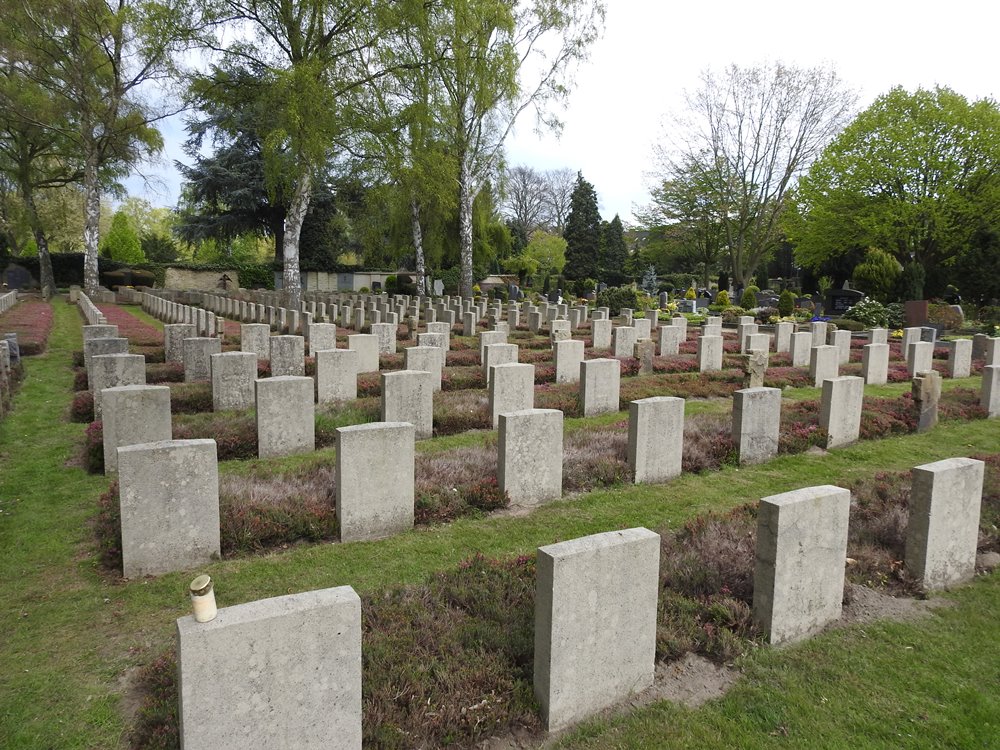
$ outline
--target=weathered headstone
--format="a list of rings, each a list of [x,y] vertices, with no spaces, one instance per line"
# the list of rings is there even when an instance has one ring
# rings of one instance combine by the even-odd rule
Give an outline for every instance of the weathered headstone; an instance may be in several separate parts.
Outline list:
[[[821,387],[824,380],[839,376],[839,353],[837,347],[825,345],[823,346],[813,346],[810,353],[810,376],[813,380],[815,387]]]
[[[598,319],[596,318],[592,320],[592,345],[594,349],[610,349],[612,345],[612,321],[608,319]]]
[[[108,354],[91,356],[90,376],[94,399],[94,420],[99,422],[102,418],[102,390],[110,388],[131,385],[144,385],[146,381],[146,368],[145,357],[141,355],[125,354]]]
[[[411,529],[414,522],[415,427],[409,422],[379,422],[338,428],[336,432],[336,508],[341,542],[387,537]]]
[[[348,336],[348,348],[358,352],[358,356],[359,374],[379,371],[380,364],[379,360],[378,343],[377,337],[371,334],[354,334]]]
[[[797,641],[807,637],[840,617],[842,607],[851,492],[847,489],[826,485],[796,490],[762,499],[758,510],[753,598],[753,620],[772,644]]]
[[[676,397],[653,397],[629,402],[629,417],[628,463],[633,472],[633,481],[637,484],[665,482],[681,474],[682,466],[684,419],[684,400]]]
[[[761,387],[737,390],[734,394],[732,425],[732,439],[736,443],[739,453],[740,465],[761,463],[777,455],[780,425],[781,389]]]
[[[199,624],[192,615],[177,620],[177,639],[180,747],[243,750],[250,748],[338,748],[360,750],[362,746],[361,600],[350,586],[344,586],[267,599],[219,609],[214,620]]]
[[[170,408],[170,388],[166,386],[129,385],[105,389],[102,395],[103,407],[102,421],[104,468],[106,474],[116,473],[118,465],[118,447],[172,440],[172,422]]]
[[[942,589],[966,582],[974,576],[979,530],[985,465],[982,461],[965,458],[953,458],[915,467],[912,471],[912,485],[909,502],[909,516],[905,552],[906,569],[927,590]]]
[[[553,356],[555,368],[556,383],[567,383],[578,382],[580,378],[580,366],[584,359],[584,342],[577,340],[566,340],[553,343]]]
[[[615,359],[593,359],[581,362],[581,374],[580,393],[584,416],[595,416],[601,414],[619,411],[621,367],[619,360]]]
[[[119,490],[123,575],[128,578],[162,574],[206,564],[220,555],[220,526],[217,450],[215,440],[168,440],[158,442],[118,447]]]
[[[941,377],[936,371],[926,371],[912,378],[912,393],[918,414],[918,423],[917,432],[925,432],[936,426],[938,419],[938,408],[941,392]]]
[[[887,383],[888,366],[890,349],[887,343],[874,343],[863,346],[862,363],[862,375],[866,383],[870,385],[883,385]]]
[[[305,337],[294,335],[279,335],[270,338],[270,364],[272,377],[293,376],[300,377],[305,375]]]
[[[315,447],[315,424],[314,381],[311,377],[289,376],[256,379],[256,413],[258,444],[258,457],[263,458],[277,457],[313,451]]]
[[[551,409],[531,409],[519,411],[503,413],[499,416],[498,456],[498,483],[500,491],[508,494],[511,504],[515,506],[533,506],[561,496],[563,460],[563,412]]]
[[[557,730],[573,724],[651,685],[654,679],[658,597],[660,536],[646,529],[638,528],[604,533],[538,548],[535,608],[534,693],[541,706],[547,730]]]
[[[636,334],[636,328],[629,326],[618,326],[613,328],[612,335],[612,356],[619,358],[625,358],[634,356],[634,347],[637,339]]]
[[[227,352],[212,355],[212,363],[211,367],[212,381],[213,411],[236,410],[245,410],[254,407],[255,383],[257,372],[257,357],[255,352]]]
[[[417,346],[404,349],[404,366],[405,370],[424,371],[430,373],[433,392],[441,391],[442,373],[445,356],[444,350],[436,346]]]
[[[827,433],[827,449],[848,445],[857,441],[860,435],[860,427],[865,383],[863,378],[847,376],[824,380],[822,387],[820,425]]]
[[[951,378],[964,378],[969,377],[971,373],[972,349],[972,341],[969,339],[954,339],[949,345],[948,371]]]
[[[316,351],[316,391],[317,403],[322,404],[353,400],[357,398],[357,379],[359,368],[359,356],[357,351],[352,349],[331,349]]]
[[[982,371],[982,379],[980,405],[988,413],[988,417],[992,418],[1000,416],[1000,366],[985,366]]]
[[[500,414],[534,409],[534,389],[535,367],[529,364],[508,363],[493,366],[488,389],[490,410],[492,417],[492,425],[495,430],[498,426]]]
[[[635,347],[634,355],[639,361],[639,366],[638,375],[649,375],[653,374],[653,363],[655,352],[655,343],[649,339],[642,339],[636,342]]]
[[[414,425],[416,439],[425,439],[433,436],[433,386],[430,372],[404,370],[400,371],[382,373],[381,378],[382,393],[381,400],[381,422],[407,422]]]
[[[699,365],[699,371],[704,372],[717,371],[722,369],[724,342],[722,336],[703,335],[697,338],[697,353]]]

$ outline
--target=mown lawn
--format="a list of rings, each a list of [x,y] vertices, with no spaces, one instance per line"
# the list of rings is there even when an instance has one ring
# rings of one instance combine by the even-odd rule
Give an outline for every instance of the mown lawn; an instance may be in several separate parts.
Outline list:
[[[16,410],[0,428],[0,748],[102,748],[119,746],[127,732],[122,695],[131,670],[150,661],[171,643],[174,620],[188,611],[185,589],[191,572],[123,583],[98,568],[91,522],[108,481],[74,465],[85,426],[65,421],[72,388],[71,352],[81,348],[79,317],[74,307],[54,301],[55,322],[46,353],[27,359],[25,383],[16,398]],[[640,710],[625,718],[591,723],[563,741],[565,747],[1000,747],[1000,576],[995,574],[953,595],[958,604],[919,622],[856,627],[828,634],[797,648],[754,652],[742,661],[745,677],[723,701],[692,711],[661,704]],[[930,433],[869,442],[826,455],[785,456],[759,467],[685,476],[665,486],[614,487],[563,500],[523,517],[491,516],[426,527],[381,542],[303,546],[264,556],[223,561],[208,566],[221,606],[298,591],[348,584],[365,593],[424,580],[430,572],[448,569],[477,552],[490,556],[532,554],[538,545],[616,528],[677,526],[702,512],[733,507],[772,494],[814,484],[845,482],[883,470],[900,470],[941,458],[1000,450],[1000,422],[945,423]],[[480,433],[422,442],[421,449],[433,451],[484,439]],[[567,429],[576,429],[584,420],[567,420]],[[977,377],[962,384],[978,388]]]

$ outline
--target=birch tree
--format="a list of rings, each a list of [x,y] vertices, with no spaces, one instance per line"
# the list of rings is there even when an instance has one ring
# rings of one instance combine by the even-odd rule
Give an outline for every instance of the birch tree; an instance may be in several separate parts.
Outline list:
[[[457,190],[462,295],[471,296],[473,283],[472,202],[486,183],[495,182],[501,164],[503,144],[523,111],[534,110],[537,126],[558,129],[560,124],[550,107],[568,95],[574,65],[587,57],[589,48],[602,30],[605,8],[599,0],[448,0],[431,10],[436,16],[431,26],[439,42],[435,70],[446,97],[451,149],[458,163]]]

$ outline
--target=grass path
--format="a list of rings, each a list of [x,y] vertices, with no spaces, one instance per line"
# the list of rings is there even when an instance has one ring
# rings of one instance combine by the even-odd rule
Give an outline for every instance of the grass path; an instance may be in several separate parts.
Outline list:
[[[122,583],[97,568],[89,521],[107,481],[72,465],[85,427],[64,421],[72,389],[71,351],[82,347],[77,310],[58,299],[47,353],[27,360],[27,374],[13,413],[0,426],[0,726],[0,748],[108,748],[120,744],[125,726],[120,707],[123,674],[156,656],[171,642],[174,620],[188,611],[184,588],[192,572]],[[959,605],[925,623],[858,628],[828,635],[801,648],[758,653],[747,660],[748,678],[722,703],[694,712],[658,705],[616,722],[599,722],[575,737],[569,746],[618,747],[843,747],[842,739],[886,725],[896,726],[939,691],[946,711],[931,712],[945,728],[927,737],[953,737],[938,745],[915,731],[914,739],[892,744],[887,737],[873,737],[871,747],[980,747],[981,732],[969,730],[970,745],[946,731],[955,700],[970,699],[969,722],[984,724],[984,711],[999,715],[1000,584],[996,575],[958,594]],[[824,456],[784,456],[763,466],[681,478],[665,486],[611,487],[549,505],[527,516],[464,519],[445,526],[426,527],[380,542],[303,546],[265,556],[222,561],[209,566],[221,606],[315,588],[349,584],[363,592],[418,580],[478,552],[490,555],[530,554],[541,544],[626,526],[674,527],[707,510],[728,508],[774,493],[814,484],[843,482],[884,469],[904,469],[939,458],[1000,450],[1000,421],[943,424],[931,433],[865,443]],[[912,680],[918,695],[893,707],[884,696],[911,688],[906,669],[916,661],[899,643],[919,644],[920,663],[948,668],[941,679]],[[830,685],[823,697],[846,710],[866,709],[871,716],[855,728],[841,716],[823,719],[825,703],[811,706],[812,693]],[[861,685],[879,700],[868,701],[850,686]],[[984,698],[979,683],[993,688]]]

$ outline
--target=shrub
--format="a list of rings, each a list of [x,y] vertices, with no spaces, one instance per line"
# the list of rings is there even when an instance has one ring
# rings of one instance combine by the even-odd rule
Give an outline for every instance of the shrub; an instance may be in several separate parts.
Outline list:
[[[779,309],[772,307],[762,307],[756,308],[755,319],[760,323],[767,324],[776,321],[779,316]]]
[[[94,407],[93,394],[88,391],[80,391],[75,394],[71,403],[70,410],[70,421],[78,423],[88,423],[93,420],[94,412]]]
[[[754,285],[749,285],[745,290],[740,301],[740,306],[748,310],[755,308],[758,306],[756,295],[757,292],[759,292],[759,288]]]
[[[787,317],[793,314],[795,307],[795,297],[791,290],[785,289],[779,296],[778,307],[777,307],[779,316],[783,317]]]
[[[829,321],[839,329],[841,329],[856,332],[865,330],[868,326],[861,322],[846,318],[835,318]]]
[[[890,317],[888,309],[884,305],[872,298],[865,298],[854,304],[843,315],[843,319],[860,322],[863,327],[888,327]]]
[[[723,289],[724,290],[719,291],[715,299],[714,304],[715,306],[719,306],[723,309],[731,305],[729,294],[727,290]]]
[[[597,295],[597,307],[609,307],[611,315],[618,315],[622,308],[632,309],[634,310],[639,308],[639,299],[637,291],[634,288],[626,286],[608,288]]]
[[[942,326],[948,330],[955,330],[960,329],[964,321],[961,314],[951,306],[946,304],[930,304],[928,308],[928,318],[929,322]]]
[[[685,299],[690,300],[695,300],[697,297],[697,293],[693,285],[687,289],[685,295]]]

